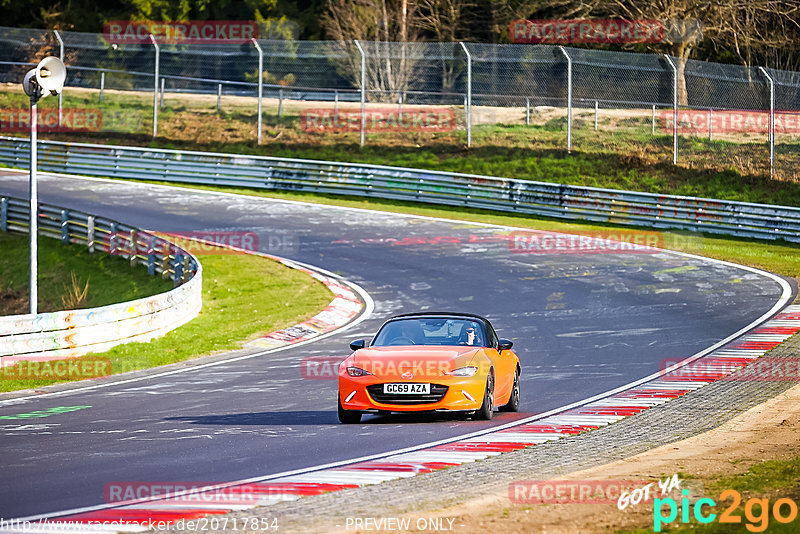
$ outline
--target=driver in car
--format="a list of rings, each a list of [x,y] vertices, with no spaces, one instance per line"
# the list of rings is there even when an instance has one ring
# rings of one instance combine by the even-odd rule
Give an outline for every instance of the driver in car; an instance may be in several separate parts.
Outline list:
[[[473,326],[468,326],[465,330],[464,334],[462,334],[461,339],[459,343],[460,345],[477,346],[482,345],[477,329]]]
[[[391,345],[419,344],[424,344],[424,336],[418,324],[413,321],[403,321],[398,324],[392,326],[395,326],[388,338],[392,340],[388,343]]]

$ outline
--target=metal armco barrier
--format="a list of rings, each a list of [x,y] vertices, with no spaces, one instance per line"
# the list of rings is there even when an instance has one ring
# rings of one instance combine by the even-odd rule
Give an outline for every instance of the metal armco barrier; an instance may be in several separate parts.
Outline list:
[[[243,155],[42,141],[39,147],[39,167],[43,170],[73,174],[130,179],[145,179],[183,183],[235,186],[271,190],[312,192],[413,201],[538,215],[558,218],[666,229],[688,230],[743,237],[800,242],[800,208],[680,196],[664,195],[465,174],[374,165]],[[0,164],[20,168],[28,168],[28,139],[0,137]]]
[[[85,246],[90,250],[124,257],[134,264],[146,265],[150,274],[171,278],[177,287],[167,292],[136,300],[97,308],[0,317],[0,366],[11,365],[22,359],[34,358],[41,360],[79,356],[86,353],[103,351],[123,343],[148,340],[181,326],[198,315],[202,305],[202,267],[192,254],[155,235],[115,221],[72,210],[39,204],[39,234],[59,239],[63,242]],[[28,202],[18,199],[0,196],[0,231],[27,234],[29,225]]]

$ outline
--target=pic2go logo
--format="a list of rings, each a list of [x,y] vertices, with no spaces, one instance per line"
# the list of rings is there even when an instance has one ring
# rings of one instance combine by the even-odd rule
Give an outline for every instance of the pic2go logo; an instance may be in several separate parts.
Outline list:
[[[654,498],[653,521],[654,532],[662,532],[662,526],[671,523],[676,520],[680,510],[682,524],[690,522],[690,510],[697,522],[704,524],[713,522],[718,516],[709,510],[718,505],[713,499],[707,498],[698,499],[692,506],[689,502],[687,489],[682,491],[683,497],[680,501],[680,507],[673,498]],[[774,518],[779,523],[786,524],[794,521],[798,514],[797,504],[790,498],[779,498],[770,509],[769,498],[751,498],[744,505],[744,515],[747,521],[744,525],[749,532],[762,532],[766,530],[769,524],[770,510]],[[719,497],[720,501],[732,500],[731,504],[719,515],[719,523],[725,523],[742,524],[742,516],[732,515],[742,502],[741,494],[737,490],[729,489],[722,492]],[[667,514],[665,515],[665,505]]]

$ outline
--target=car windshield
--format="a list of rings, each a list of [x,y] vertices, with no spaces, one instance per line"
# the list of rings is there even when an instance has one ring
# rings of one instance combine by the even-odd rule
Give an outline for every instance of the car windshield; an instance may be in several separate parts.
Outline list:
[[[374,339],[371,345],[376,347],[389,346],[419,345],[468,346],[487,346],[485,331],[481,321],[466,319],[440,318],[409,318],[390,321],[383,326]]]

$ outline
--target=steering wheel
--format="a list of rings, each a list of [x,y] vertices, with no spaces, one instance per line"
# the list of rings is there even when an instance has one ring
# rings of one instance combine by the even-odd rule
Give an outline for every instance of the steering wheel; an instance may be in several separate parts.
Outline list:
[[[392,346],[407,345],[415,345],[416,343],[410,338],[406,336],[403,336],[396,338],[389,343],[388,345]]]

